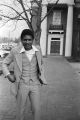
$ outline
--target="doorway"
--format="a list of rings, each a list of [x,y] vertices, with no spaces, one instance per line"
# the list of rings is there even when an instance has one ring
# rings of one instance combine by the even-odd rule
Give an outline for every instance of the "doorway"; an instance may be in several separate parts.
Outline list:
[[[63,55],[63,45],[64,31],[62,30],[49,30],[48,39],[48,55]]]

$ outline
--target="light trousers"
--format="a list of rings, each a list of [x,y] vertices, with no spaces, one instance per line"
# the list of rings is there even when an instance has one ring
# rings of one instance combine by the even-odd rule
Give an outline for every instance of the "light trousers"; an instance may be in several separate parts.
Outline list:
[[[16,116],[16,120],[24,120],[24,116],[25,108],[28,95],[29,96],[31,104],[32,108],[31,106],[33,115],[33,120],[40,120],[40,98],[39,85],[35,85],[31,83],[27,85],[28,84],[20,83],[18,94],[17,99],[17,109]]]

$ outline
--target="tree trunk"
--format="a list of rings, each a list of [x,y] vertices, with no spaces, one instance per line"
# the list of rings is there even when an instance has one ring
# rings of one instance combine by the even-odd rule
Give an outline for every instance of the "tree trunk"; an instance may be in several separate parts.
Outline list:
[[[31,21],[32,25],[35,35],[35,44],[40,45],[40,41],[41,33],[41,19],[42,7],[40,2],[38,7],[38,5],[34,6],[32,6],[32,16]]]
[[[40,45],[40,41],[41,33],[41,29],[38,28],[35,32],[35,43],[36,45]]]

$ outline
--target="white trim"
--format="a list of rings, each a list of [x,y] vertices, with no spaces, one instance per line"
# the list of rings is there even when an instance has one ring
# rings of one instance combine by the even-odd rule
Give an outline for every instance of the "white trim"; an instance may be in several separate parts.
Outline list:
[[[68,6],[68,11],[67,16],[67,20],[66,33],[66,37],[65,50],[65,55],[66,57],[70,57],[72,52],[72,39],[73,25],[73,6],[69,5]]]
[[[59,4],[63,4],[74,5],[74,3],[75,5],[74,0],[59,0],[58,3]],[[49,4],[50,3],[51,4],[55,4],[57,0],[43,0],[42,3],[43,4]]]
[[[65,32],[62,30],[50,30],[50,32],[55,32],[54,36],[53,34],[48,34],[48,50],[47,54],[50,55],[51,53],[50,54],[51,46],[51,41],[60,41],[60,54],[58,55],[63,55],[63,41],[64,35],[62,34],[57,35],[56,32]],[[51,38],[60,38],[60,40],[51,40]],[[53,52],[53,54],[54,54],[54,53]]]

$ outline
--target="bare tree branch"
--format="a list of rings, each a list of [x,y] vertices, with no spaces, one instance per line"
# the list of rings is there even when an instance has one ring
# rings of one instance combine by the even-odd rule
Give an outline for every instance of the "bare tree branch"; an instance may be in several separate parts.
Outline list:
[[[38,0],[34,0],[32,1],[38,5],[39,8],[40,5]]]
[[[7,23],[11,20],[7,19],[9,20],[3,22],[3,23],[0,27],[2,27],[6,25],[6,23]]]
[[[0,16],[4,19],[2,20],[6,20],[4,22],[4,26],[7,22],[11,21],[10,20],[15,22],[15,27],[16,29],[17,22],[20,20],[24,20],[30,29],[32,29],[35,33],[35,39],[37,42],[35,43],[39,43],[40,42],[41,30],[41,24],[46,17],[50,14],[50,11],[51,13],[53,9],[57,4],[59,0],[56,0],[56,2],[51,8],[45,16],[41,19],[42,9],[42,0],[36,0],[30,1],[31,3],[30,7],[29,4],[30,4],[28,0],[14,0],[12,1],[13,5],[10,5],[6,3],[7,4],[3,3],[5,4],[0,4],[0,6],[6,7],[10,9],[10,12],[0,11]],[[36,6],[34,4],[35,2]],[[18,9],[19,8],[21,9]]]
[[[6,15],[0,14],[1,17],[8,18],[11,20],[24,20],[18,17],[20,16],[11,17]]]
[[[56,1],[56,2],[49,11],[44,17],[41,21],[42,23],[44,20],[50,13],[57,4],[58,4],[59,0]]]
[[[25,19],[17,10],[12,7],[8,5],[2,4],[0,4],[0,6],[4,6],[9,8],[14,11],[14,12],[20,16],[24,19]]]
[[[2,14],[0,15],[6,18],[9,18],[10,20],[14,20],[20,16],[21,18],[18,20],[23,20],[21,19],[25,20],[26,23],[29,24],[29,26],[32,30],[32,26],[30,26],[29,17],[28,19],[28,15],[27,17],[23,17],[22,15],[24,12],[24,11],[21,13],[20,14],[17,10],[10,6],[5,4],[0,4],[0,6],[4,6],[9,8],[15,12],[18,16],[16,17],[11,17],[7,15],[2,15]],[[30,10],[26,10],[25,8],[25,12],[28,11]]]
[[[33,30],[31,23],[29,20],[28,16],[26,12],[26,9],[25,8],[22,0],[20,0],[21,5],[25,15],[27,19],[27,23],[29,27],[29,28]]]

